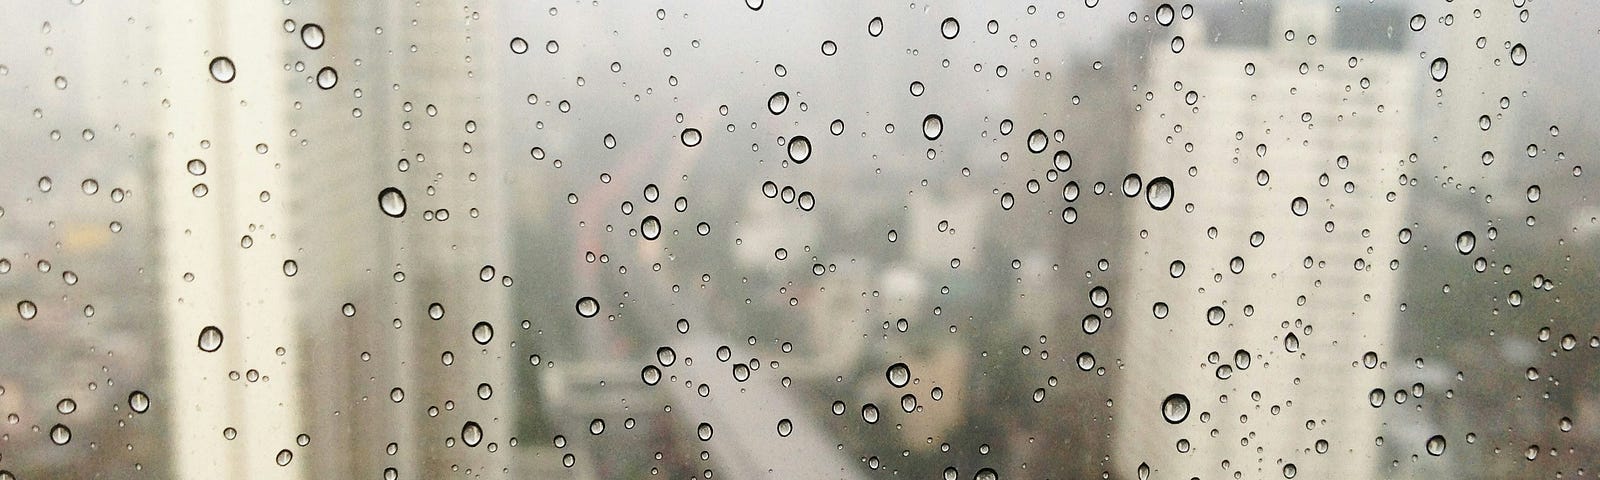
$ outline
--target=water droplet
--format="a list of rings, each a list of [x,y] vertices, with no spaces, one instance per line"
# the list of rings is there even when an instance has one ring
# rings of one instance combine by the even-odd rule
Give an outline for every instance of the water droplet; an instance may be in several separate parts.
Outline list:
[[[1412,31],[1420,31],[1426,26],[1426,19],[1424,15],[1416,14],[1409,20],[1409,26]]]
[[[777,432],[780,437],[787,437],[793,432],[793,426],[791,420],[786,418],[784,419],[780,419],[777,425]]]
[[[526,40],[521,37],[514,37],[510,42],[510,49],[515,54],[524,54],[528,49],[528,44]]]
[[[1136,174],[1130,174],[1125,177],[1122,186],[1122,190],[1125,196],[1130,197],[1136,197],[1143,187],[1142,180],[1140,176]]]
[[[942,21],[940,29],[943,37],[947,39],[953,39],[957,37],[960,29],[959,23],[954,17],[948,17]]]
[[[1294,333],[1290,333],[1285,336],[1284,343],[1285,349],[1287,352],[1294,353],[1298,351],[1300,347],[1298,338]]]
[[[656,240],[661,233],[662,228],[660,220],[655,215],[645,216],[641,223],[640,230],[642,236],[647,240]]]
[[[1291,212],[1297,216],[1303,216],[1307,214],[1309,210],[1309,205],[1307,199],[1303,197],[1295,197],[1291,203]]]
[[[212,59],[209,65],[209,71],[212,77],[219,82],[224,83],[228,83],[234,80],[236,73],[235,65],[232,60],[227,57],[221,56]]]
[[[378,199],[381,211],[387,215],[394,218],[400,218],[406,213],[406,201],[402,192],[398,189],[394,187],[387,187],[380,192]]]
[[[483,431],[481,427],[477,422],[472,421],[468,421],[463,424],[461,435],[461,441],[468,447],[474,447],[478,445],[483,438]]]
[[[1170,206],[1174,198],[1174,184],[1168,177],[1156,177],[1149,182],[1145,189],[1147,200],[1152,209],[1159,211],[1164,210]]]
[[[1520,66],[1524,64],[1527,59],[1527,51],[1524,45],[1520,43],[1516,43],[1511,49],[1510,56],[1513,65]]]
[[[897,388],[902,388],[906,386],[910,379],[910,374],[909,367],[904,363],[895,363],[886,369],[886,377],[891,385]]]
[[[1211,306],[1206,313],[1206,319],[1209,324],[1214,326],[1219,325],[1225,320],[1225,312],[1223,308],[1219,306]]]
[[[1374,408],[1378,408],[1382,406],[1386,398],[1386,394],[1384,390],[1380,388],[1369,391],[1369,404]]]
[[[1432,61],[1429,68],[1431,77],[1435,81],[1442,81],[1446,78],[1448,71],[1448,61],[1444,58],[1440,57],[1433,60]]]
[[[223,342],[223,333],[217,326],[206,326],[201,331],[198,338],[198,347],[205,352],[214,352],[219,349]]]
[[[879,420],[880,414],[879,409],[874,404],[868,403],[863,406],[861,411],[863,420],[870,424],[875,424]]]
[[[493,330],[492,325],[487,322],[478,322],[474,327],[471,332],[474,339],[479,345],[485,345],[489,343],[493,336]]]
[[[1297,468],[1294,464],[1290,463],[1284,465],[1282,469],[1283,476],[1287,479],[1293,479],[1297,474]]]
[[[30,320],[36,317],[38,310],[35,304],[28,300],[22,300],[17,305],[17,309],[20,317],[24,320]]]
[[[1459,233],[1456,239],[1456,247],[1459,253],[1463,255],[1471,254],[1475,247],[1475,235],[1469,231]]]
[[[69,428],[62,424],[56,424],[49,430],[49,436],[52,442],[56,445],[65,445],[70,442],[72,433]]]
[[[591,421],[589,428],[590,433],[593,435],[599,435],[603,433],[605,428],[605,424],[603,419],[596,418]]]
[[[1527,198],[1530,203],[1538,202],[1541,196],[1541,188],[1537,185],[1533,185],[1527,188]]]
[[[75,412],[77,405],[74,399],[68,398],[64,398],[59,400],[56,406],[57,411],[63,415],[67,415]]]
[[[576,310],[579,315],[586,318],[594,317],[599,312],[599,303],[595,298],[586,296],[579,299],[576,303]]]
[[[784,113],[788,105],[789,99],[788,95],[784,92],[779,91],[773,94],[769,97],[768,106],[769,111],[774,115],[778,115]]]
[[[807,137],[803,136],[796,136],[789,139],[787,147],[788,157],[796,164],[802,164],[808,160],[811,154],[811,146]]]
[[[308,23],[301,27],[301,38],[304,45],[311,49],[319,49],[325,44],[325,36],[323,28],[319,24]]]
[[[745,0],[747,7],[754,11],[758,11],[764,5],[764,0]]]
[[[990,468],[983,468],[978,471],[974,478],[976,480],[998,480],[999,478],[997,472]]]
[[[1170,424],[1178,424],[1183,422],[1189,414],[1190,408],[1189,399],[1184,395],[1175,393],[1166,397],[1163,401],[1161,407],[1161,412],[1164,419]]]
[[[1015,202],[1014,197],[1012,193],[1007,192],[1007,193],[1002,194],[1000,203],[1003,210],[1009,210],[1013,207]]]
[[[1036,154],[1043,152],[1048,145],[1048,136],[1043,130],[1037,129],[1030,133],[1027,139],[1027,146],[1029,151]]]
[[[656,353],[658,362],[662,367],[669,367],[675,363],[676,355],[674,349],[664,346],[658,348]]]
[[[554,40],[549,40],[546,45],[546,49],[547,53],[552,54],[556,54],[559,50],[559,44]]]
[[[1156,21],[1162,26],[1170,26],[1174,19],[1174,8],[1169,4],[1164,3],[1159,5],[1156,11]]]
[[[680,139],[683,145],[687,147],[696,147],[701,141],[701,133],[698,129],[692,128],[685,128],[680,135]]]
[[[701,422],[697,427],[696,433],[698,438],[702,441],[709,441],[713,436],[713,427],[708,423]]]
[[[147,412],[151,404],[151,400],[147,394],[139,390],[135,390],[128,395],[128,406],[133,412],[141,414]]]
[[[316,76],[315,80],[319,88],[326,90],[333,88],[337,83],[338,79],[337,72],[331,67],[324,67],[319,70]]]
[[[641,380],[647,385],[656,385],[661,379],[662,374],[659,368],[653,365],[646,365],[641,372]]]
[[[1435,435],[1427,439],[1425,446],[1428,453],[1434,456],[1439,456],[1443,454],[1446,448],[1446,439],[1441,435]]]
[[[883,32],[883,19],[880,17],[874,17],[869,21],[868,30],[869,35],[873,37],[878,37]]]
[[[927,140],[935,140],[939,138],[942,133],[942,118],[936,114],[928,114],[923,121],[923,134]]]

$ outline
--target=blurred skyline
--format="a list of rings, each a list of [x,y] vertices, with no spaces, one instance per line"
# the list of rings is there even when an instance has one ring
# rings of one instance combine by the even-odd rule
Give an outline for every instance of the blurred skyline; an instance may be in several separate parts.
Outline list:
[[[524,478],[936,478],[1550,478],[1592,472],[1600,439],[1597,369],[1597,185],[1582,174],[1600,135],[1586,117],[1595,50],[1594,6],[1515,2],[1192,2],[857,6],[835,2],[436,4],[166,1],[137,3],[32,1],[0,21],[14,36],[0,46],[0,169],[0,303],[17,307],[0,322],[0,472],[24,478],[431,478],[455,475]]]

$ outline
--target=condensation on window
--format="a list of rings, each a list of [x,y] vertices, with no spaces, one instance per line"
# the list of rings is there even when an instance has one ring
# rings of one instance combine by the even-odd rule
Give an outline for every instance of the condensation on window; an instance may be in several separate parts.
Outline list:
[[[1584,2],[1497,1],[900,3],[734,0],[714,2],[396,2],[24,0],[0,17],[0,218],[0,478],[677,478],[1137,478],[1589,478],[1600,455],[1600,185],[1582,171],[1597,153],[1595,6]]]

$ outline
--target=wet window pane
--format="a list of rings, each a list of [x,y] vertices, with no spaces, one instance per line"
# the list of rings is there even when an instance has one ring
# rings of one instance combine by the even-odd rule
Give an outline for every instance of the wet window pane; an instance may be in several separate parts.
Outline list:
[[[1593,6],[1583,2],[1115,2],[892,4],[747,0],[726,2],[336,2],[27,0],[0,21],[0,306],[0,479],[161,478],[1587,478],[1600,466],[1600,319],[1600,185],[1583,172],[1597,152]]]

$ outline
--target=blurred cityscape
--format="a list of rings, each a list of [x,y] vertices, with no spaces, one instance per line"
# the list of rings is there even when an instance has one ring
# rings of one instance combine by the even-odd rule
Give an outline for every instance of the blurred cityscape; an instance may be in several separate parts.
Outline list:
[[[1513,2],[1165,2],[860,6],[842,2],[454,4],[47,0],[13,6],[0,58],[0,296],[0,382],[0,478],[845,478],[1554,478],[1589,475],[1600,455],[1600,255],[1600,186],[1581,170],[1600,147],[1591,109],[1596,5]]]

